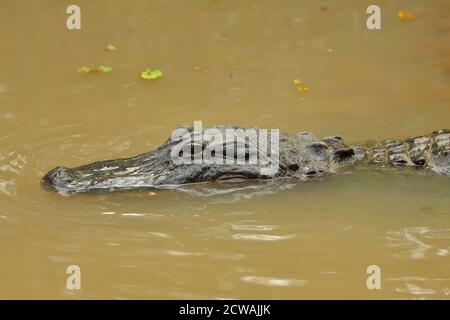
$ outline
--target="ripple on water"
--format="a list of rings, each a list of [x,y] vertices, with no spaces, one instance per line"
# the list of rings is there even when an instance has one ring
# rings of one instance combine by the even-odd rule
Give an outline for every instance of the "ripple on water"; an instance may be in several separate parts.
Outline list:
[[[241,280],[248,283],[256,284],[265,286],[276,287],[302,286],[306,284],[307,280],[289,279],[284,279],[272,277],[252,276],[243,276],[245,277],[241,277]]]
[[[16,185],[14,180],[6,180],[0,179],[0,192],[5,194],[9,196],[13,196],[16,195]]]
[[[27,163],[26,157],[19,153],[15,151],[5,151],[0,154],[0,171],[3,177],[0,181],[0,192],[9,196],[17,196],[16,187],[17,179],[19,178],[23,171]],[[8,180],[7,177],[11,177]]]
[[[147,215],[144,213],[122,213],[121,216],[130,217],[143,217]]]
[[[393,278],[389,278],[384,281],[390,282],[394,282],[396,283],[394,291],[399,293],[403,293],[415,296],[425,296],[434,295],[438,294],[443,293],[445,294],[448,289],[448,284],[450,283],[450,279],[441,279],[443,278],[430,279],[422,277],[412,276],[402,276],[404,277]]]
[[[407,293],[415,295],[426,295],[435,294],[436,292],[435,290],[428,288],[420,287],[420,286],[409,283],[406,283],[404,288],[396,288],[396,291],[402,293]]]
[[[409,227],[399,230],[387,232],[386,239],[389,240],[388,246],[393,247],[402,247],[411,248],[404,253],[411,259],[424,259],[435,253],[438,256],[444,256],[448,255],[448,248],[437,248],[433,250],[435,247],[434,240],[450,239],[450,228],[436,229],[428,227]],[[401,256],[402,254],[395,253],[397,256]]]
[[[230,237],[234,240],[246,240],[267,241],[275,241],[286,240],[295,238],[295,235],[291,234],[287,235],[278,235],[258,234],[235,234]]]
[[[209,203],[212,204],[235,203],[251,199],[255,197],[273,194],[283,190],[292,189],[299,181],[289,182],[284,179],[274,179],[272,180],[249,181],[235,182],[201,183],[188,185],[177,188],[180,192],[185,193],[191,196],[200,197],[209,197]]]
[[[276,225],[256,225],[236,224],[231,224],[230,229],[232,230],[251,231],[271,231],[280,227]]]
[[[0,84],[0,93],[2,93],[8,91],[9,89],[8,85],[4,84]]]
[[[164,233],[158,232],[148,232],[148,234],[155,237],[169,239],[173,237],[169,235]]]
[[[28,219],[29,215],[33,215],[42,217],[44,213],[54,213],[59,215],[61,212],[60,202],[50,201],[49,193],[43,190],[40,186],[40,178],[53,164],[57,165],[61,161],[56,158],[58,153],[54,150],[77,139],[73,134],[73,126],[56,126],[50,127],[46,130],[36,130],[36,127],[25,127],[19,131],[6,135],[0,136],[0,172],[2,176],[0,180],[0,207],[6,211],[21,219]],[[21,216],[19,213],[25,213]]]
[[[283,234],[283,230],[279,230],[282,226],[276,225],[255,224],[255,220],[250,220],[246,221],[242,221],[235,223],[225,223],[219,227],[209,228],[207,232],[203,235],[208,237],[212,235],[219,238],[226,239],[248,241],[279,241],[292,239],[299,236],[296,234]],[[270,234],[273,230],[278,230],[277,234]]]
[[[182,251],[169,250],[165,251],[167,255],[174,256],[202,256],[206,254],[202,252],[192,252]]]
[[[165,216],[161,214],[142,212],[128,212],[120,213],[113,211],[103,211],[105,212],[100,212],[101,215],[108,216],[115,216],[117,215],[123,217],[158,217],[156,218]]]
[[[99,214],[104,215],[114,215],[117,213],[110,211],[105,211],[107,212],[102,212]]]
[[[9,153],[3,154],[0,153],[0,171],[8,172],[16,174],[20,174],[25,166],[27,162],[27,161],[26,157],[15,151],[10,151]]]

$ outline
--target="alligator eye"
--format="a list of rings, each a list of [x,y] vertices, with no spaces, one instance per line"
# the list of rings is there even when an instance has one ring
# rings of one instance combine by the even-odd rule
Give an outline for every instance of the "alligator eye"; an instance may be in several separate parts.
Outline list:
[[[318,173],[314,170],[311,170],[306,173],[308,176],[312,176],[317,174]]]
[[[327,158],[328,154],[328,148],[325,143],[320,142],[316,142],[306,146],[306,148],[310,153],[314,159],[319,160],[323,160]]]
[[[288,169],[292,171],[297,171],[299,169],[299,165],[294,163],[295,164],[290,164],[288,165]]]
[[[336,163],[338,164],[343,163],[347,161],[352,160],[354,159],[355,153],[353,149],[351,148],[347,148],[343,149],[340,149],[335,151],[332,155],[332,160]]]
[[[415,165],[420,166],[424,166],[426,162],[424,159],[417,159],[419,160],[415,160],[414,163]]]

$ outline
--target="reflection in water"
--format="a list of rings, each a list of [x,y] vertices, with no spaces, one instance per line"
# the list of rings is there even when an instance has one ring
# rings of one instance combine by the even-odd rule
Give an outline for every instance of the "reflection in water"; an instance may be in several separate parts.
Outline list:
[[[202,197],[214,197],[210,202],[215,204],[239,202],[256,197],[272,194],[280,191],[292,189],[297,183],[297,181],[288,181],[285,179],[279,179],[275,180],[266,180],[246,182],[231,182],[201,183],[183,186],[176,189],[191,196]]]

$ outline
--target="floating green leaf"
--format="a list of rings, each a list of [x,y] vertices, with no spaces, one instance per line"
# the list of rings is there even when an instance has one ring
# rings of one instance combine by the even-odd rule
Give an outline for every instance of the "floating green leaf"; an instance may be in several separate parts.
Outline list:
[[[102,66],[104,65],[100,66],[97,69],[99,72],[106,73],[112,72],[112,67],[106,66]]]
[[[156,79],[163,76],[163,75],[162,71],[158,69],[156,70],[151,71],[150,69],[147,69],[141,73],[141,78],[145,80],[151,80]]]

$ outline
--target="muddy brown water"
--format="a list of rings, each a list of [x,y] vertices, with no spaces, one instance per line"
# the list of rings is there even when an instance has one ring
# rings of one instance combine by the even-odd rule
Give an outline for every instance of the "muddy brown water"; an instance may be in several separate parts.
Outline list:
[[[154,197],[144,193],[122,193],[106,195],[62,197],[42,189],[38,180],[48,170],[58,165],[75,166],[98,160],[130,156],[156,148],[177,126],[201,119],[206,126],[221,123],[281,129],[288,132],[309,131],[322,135],[340,134],[349,142],[371,139],[401,138],[450,127],[449,22],[447,2],[377,1],[382,10],[382,31],[366,30],[366,4],[359,1],[155,1],[76,1],[82,12],[82,30],[68,31],[65,25],[67,4],[53,1],[20,1],[0,0],[0,241],[0,298],[370,298],[448,298],[450,294],[450,179],[432,174],[398,170],[357,171],[312,182],[277,185],[249,184],[245,190],[234,191],[220,186],[196,186],[176,191],[158,191]],[[81,290],[66,289],[66,267],[77,264],[81,269]],[[381,290],[367,290],[367,266],[378,265],[381,269]],[[165,76],[155,81],[141,81],[138,74],[146,68],[160,68]],[[112,73],[85,75],[75,72],[79,67],[112,66]],[[397,18],[399,9],[416,13],[415,20],[404,21]],[[309,87],[308,93],[298,92],[292,81],[300,77]],[[117,47],[113,52],[103,50],[109,42]]]

